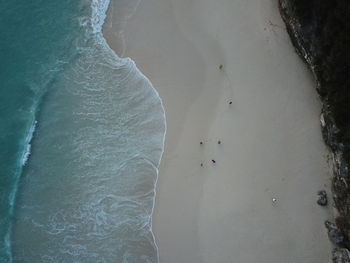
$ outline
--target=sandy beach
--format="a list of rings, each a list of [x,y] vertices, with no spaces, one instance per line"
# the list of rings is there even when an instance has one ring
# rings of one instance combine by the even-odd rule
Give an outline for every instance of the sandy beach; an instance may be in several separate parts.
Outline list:
[[[327,163],[327,151],[321,136],[319,116],[321,106],[315,90],[312,75],[294,51],[278,11],[277,1],[269,0],[191,0],[111,0],[104,32],[109,44],[120,56],[132,58],[140,69],[151,81],[163,100],[167,119],[167,132],[165,150],[160,168],[153,222],[153,228],[159,249],[160,263],[225,263],[229,262],[246,263],[291,263],[304,262],[311,263],[330,262],[331,248],[324,225],[324,220],[332,218],[332,209],[319,207],[316,203],[318,190],[325,189],[330,193],[330,169]]]

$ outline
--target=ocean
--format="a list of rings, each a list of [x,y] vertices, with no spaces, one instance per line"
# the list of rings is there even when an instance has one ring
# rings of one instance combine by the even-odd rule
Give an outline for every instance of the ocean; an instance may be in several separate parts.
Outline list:
[[[1,60],[0,77],[0,235],[0,262],[158,262],[158,251],[151,228],[158,168],[163,151],[166,126],[164,109],[158,94],[150,82],[138,69],[132,59],[119,57],[109,47],[102,34],[102,27],[109,2],[105,0],[90,0],[34,1],[15,0],[0,2],[1,21],[0,56]]]

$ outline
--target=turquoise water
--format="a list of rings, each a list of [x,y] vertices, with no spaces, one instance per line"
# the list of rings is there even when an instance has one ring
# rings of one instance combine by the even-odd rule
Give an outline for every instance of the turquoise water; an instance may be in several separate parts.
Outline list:
[[[163,149],[165,126],[164,111],[159,97],[149,81],[136,67],[132,60],[119,58],[107,45],[101,33],[108,1],[52,1],[0,1],[2,36],[0,42],[1,65],[0,116],[0,153],[1,241],[0,262],[158,262],[157,249],[151,229],[151,221],[159,163]]]

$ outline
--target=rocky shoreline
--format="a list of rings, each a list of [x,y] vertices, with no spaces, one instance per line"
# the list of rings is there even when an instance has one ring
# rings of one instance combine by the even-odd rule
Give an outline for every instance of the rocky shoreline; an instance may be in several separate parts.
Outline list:
[[[350,2],[346,0],[326,0],[322,1],[314,0],[279,0],[280,13],[285,23],[289,35],[297,53],[307,63],[315,78],[317,91],[322,101],[321,126],[323,137],[333,156],[333,166],[334,174],[332,180],[332,195],[337,213],[335,223],[327,222],[325,223],[330,239],[335,246],[333,253],[333,262],[341,263],[350,262],[350,179],[349,174],[350,152],[350,79],[349,75],[350,71]]]

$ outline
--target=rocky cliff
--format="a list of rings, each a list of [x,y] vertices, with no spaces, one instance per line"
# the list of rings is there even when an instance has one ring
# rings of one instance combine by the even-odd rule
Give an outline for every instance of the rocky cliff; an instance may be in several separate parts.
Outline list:
[[[279,0],[280,11],[293,44],[300,57],[306,62],[313,73],[316,80],[316,89],[323,103],[321,118],[321,124],[322,132],[325,142],[329,146],[334,158],[334,175],[332,181],[332,188],[334,203],[338,213],[334,227],[338,230],[336,240],[342,240],[334,245],[336,245],[333,255],[334,262],[350,262],[350,176],[349,172],[350,156],[350,0]],[[329,223],[326,224],[329,231]]]

